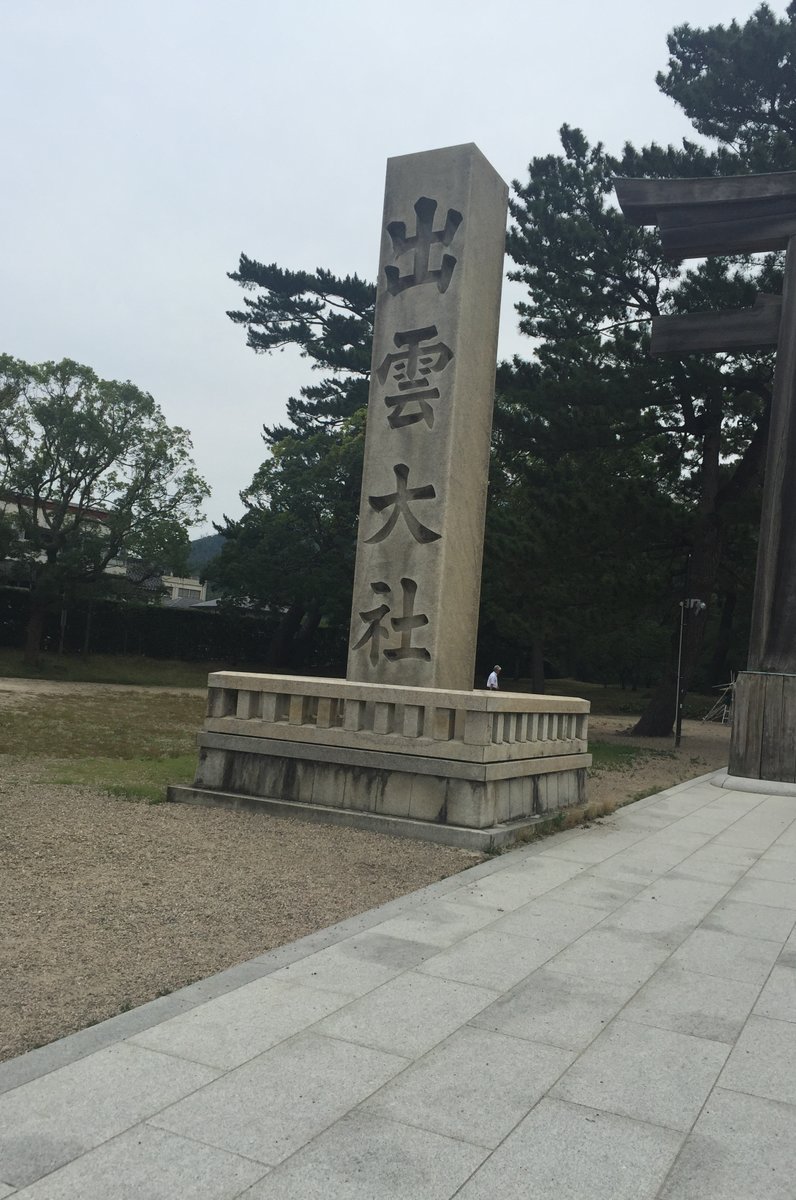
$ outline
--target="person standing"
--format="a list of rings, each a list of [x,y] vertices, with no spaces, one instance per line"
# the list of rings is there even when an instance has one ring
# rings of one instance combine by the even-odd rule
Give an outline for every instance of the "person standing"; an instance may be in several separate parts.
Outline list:
[[[498,679],[501,672],[501,668],[499,665],[495,665],[491,673],[489,674],[487,682],[487,689],[492,690],[497,690],[499,686]]]

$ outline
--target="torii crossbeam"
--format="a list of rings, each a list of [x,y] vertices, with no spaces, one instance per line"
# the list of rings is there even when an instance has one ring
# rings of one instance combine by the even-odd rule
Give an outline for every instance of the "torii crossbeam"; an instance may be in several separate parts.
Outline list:
[[[760,295],[754,308],[742,312],[702,313],[653,320],[652,353],[681,355],[697,351],[737,351],[776,347],[776,365],[766,466],[748,667],[738,678],[728,774],[745,778],[796,782],[796,171],[776,174],[681,180],[616,179],[616,193],[624,215],[639,225],[659,225],[664,252],[673,259],[779,250],[787,251],[782,298]]]

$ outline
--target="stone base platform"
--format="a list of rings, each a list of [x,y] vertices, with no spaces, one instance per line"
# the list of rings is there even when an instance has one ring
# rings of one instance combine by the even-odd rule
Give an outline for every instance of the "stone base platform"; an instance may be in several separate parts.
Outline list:
[[[209,676],[208,715],[199,738],[200,760],[193,788],[169,788],[169,800],[253,807],[293,815],[481,849],[507,844],[547,813],[585,801],[588,703],[584,700],[501,692],[467,692],[378,685],[315,678],[221,672]]]

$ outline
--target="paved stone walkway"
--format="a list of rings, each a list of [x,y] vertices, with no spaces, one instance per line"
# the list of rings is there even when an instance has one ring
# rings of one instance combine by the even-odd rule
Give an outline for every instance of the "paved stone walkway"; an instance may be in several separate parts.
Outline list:
[[[720,790],[705,777],[630,806],[607,821],[514,852],[0,1067],[0,1196],[38,1200],[400,1200],[793,1200],[796,1183],[796,799]]]

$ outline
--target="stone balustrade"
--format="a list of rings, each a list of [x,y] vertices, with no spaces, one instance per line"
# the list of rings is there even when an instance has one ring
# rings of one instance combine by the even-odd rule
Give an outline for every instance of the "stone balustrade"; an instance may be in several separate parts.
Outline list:
[[[583,802],[586,770],[591,760],[587,750],[588,704],[585,700],[496,691],[462,691],[365,683],[354,681],[223,671],[209,676],[207,717],[199,739],[199,762],[193,787],[175,786],[168,791],[171,799],[268,809],[279,814],[346,823],[482,849],[509,843],[521,829],[549,812]]]
[[[235,673],[229,671],[210,674],[206,731],[391,752],[482,763],[586,753],[587,745],[588,702],[575,699],[496,691],[456,691],[359,683],[340,679]]]

